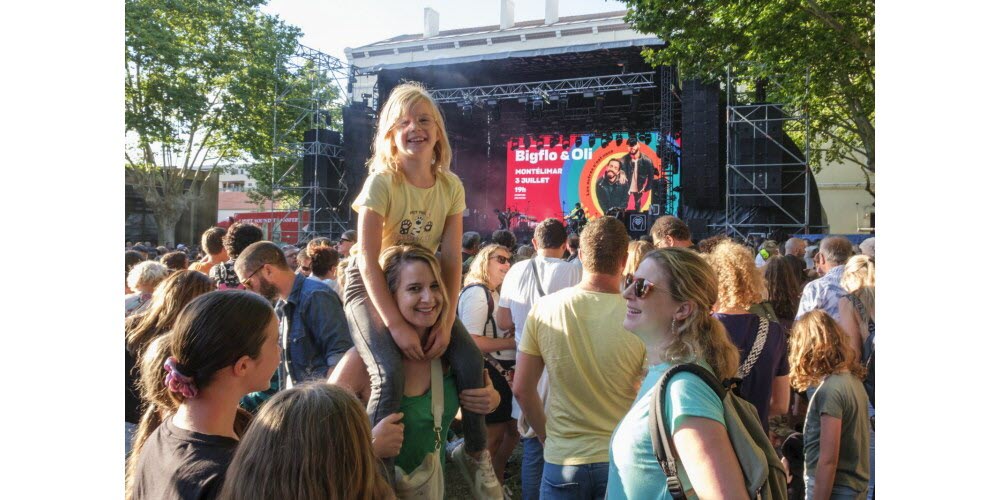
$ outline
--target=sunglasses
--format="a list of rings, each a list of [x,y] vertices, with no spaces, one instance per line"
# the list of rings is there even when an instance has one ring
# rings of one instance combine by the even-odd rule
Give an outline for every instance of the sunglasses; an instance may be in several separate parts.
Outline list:
[[[501,255],[496,255],[491,257],[491,259],[496,259],[498,263],[502,265],[507,264],[507,263],[512,261],[512,259],[508,257]]]
[[[240,282],[241,285],[246,288],[249,288],[248,285],[249,282],[253,277],[256,274],[268,264],[264,264],[259,267],[245,279]]]
[[[625,281],[625,285],[624,290],[628,290],[628,288],[634,286],[634,293],[637,298],[643,298],[650,289],[656,290],[655,284],[643,278],[635,278],[631,275],[627,275]]]

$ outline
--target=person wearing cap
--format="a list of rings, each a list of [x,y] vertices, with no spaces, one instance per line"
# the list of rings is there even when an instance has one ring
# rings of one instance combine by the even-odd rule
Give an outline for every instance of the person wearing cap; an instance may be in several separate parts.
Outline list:
[[[358,235],[356,230],[347,230],[342,234],[336,249],[342,258],[348,257],[351,249],[356,242],[357,244]]]
[[[632,197],[634,210],[642,210],[642,194],[649,191],[652,187],[655,170],[653,163],[650,158],[640,153],[637,139],[633,137],[628,139],[629,153],[620,158],[621,167],[629,181],[629,192]]]

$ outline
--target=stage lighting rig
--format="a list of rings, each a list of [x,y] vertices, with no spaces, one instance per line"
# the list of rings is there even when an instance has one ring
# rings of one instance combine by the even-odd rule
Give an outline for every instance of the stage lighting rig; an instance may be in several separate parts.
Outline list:
[[[578,148],[582,146],[582,138],[581,136],[577,136],[575,140],[575,146],[578,147]],[[593,141],[591,138],[591,146],[593,145]]]

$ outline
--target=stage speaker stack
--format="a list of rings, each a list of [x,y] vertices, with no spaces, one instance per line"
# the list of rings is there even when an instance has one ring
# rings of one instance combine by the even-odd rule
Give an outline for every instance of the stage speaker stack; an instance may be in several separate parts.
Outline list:
[[[775,195],[782,193],[782,171],[786,156],[779,145],[785,142],[785,135],[782,129],[784,114],[779,105],[763,104],[755,108],[747,108],[743,111],[746,121],[735,121],[732,125],[733,157],[735,161],[732,174],[733,192],[738,195],[755,195],[734,197],[738,206],[751,207],[763,207],[772,206],[772,202],[762,194]]]
[[[685,205],[696,208],[717,209],[723,207],[724,191],[724,183],[720,182],[724,165],[722,154],[722,118],[720,110],[720,86],[718,82],[706,83],[694,80],[684,82],[682,93],[681,148],[680,184],[683,188],[681,202]]]
[[[336,202],[333,190],[339,176],[340,160],[333,157],[333,150],[331,146],[341,146],[341,134],[336,131],[325,129],[312,129],[305,131],[303,139],[306,152],[303,157],[302,166],[302,186],[307,187],[314,187],[319,188],[315,195],[311,192],[305,194],[302,203],[304,207],[315,208],[316,212],[316,223],[329,222],[332,218],[331,209],[337,209],[331,205]]]
[[[343,108],[344,138],[344,157],[345,181],[348,190],[346,198],[347,202],[353,201],[360,191],[367,174],[366,164],[372,153],[372,142],[375,131],[375,112],[363,102],[353,102],[352,104]],[[346,212],[352,223],[356,223],[356,213],[346,206]]]

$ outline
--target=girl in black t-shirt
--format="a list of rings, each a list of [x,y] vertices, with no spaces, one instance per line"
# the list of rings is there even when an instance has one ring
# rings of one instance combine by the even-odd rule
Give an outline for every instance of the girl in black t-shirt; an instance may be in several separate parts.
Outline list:
[[[217,495],[233,452],[249,420],[249,415],[237,408],[240,398],[250,392],[267,389],[279,362],[278,323],[270,304],[258,294],[240,291],[215,291],[197,297],[183,308],[172,330],[151,343],[140,363],[141,396],[146,404],[126,473],[126,498],[213,498]]]

